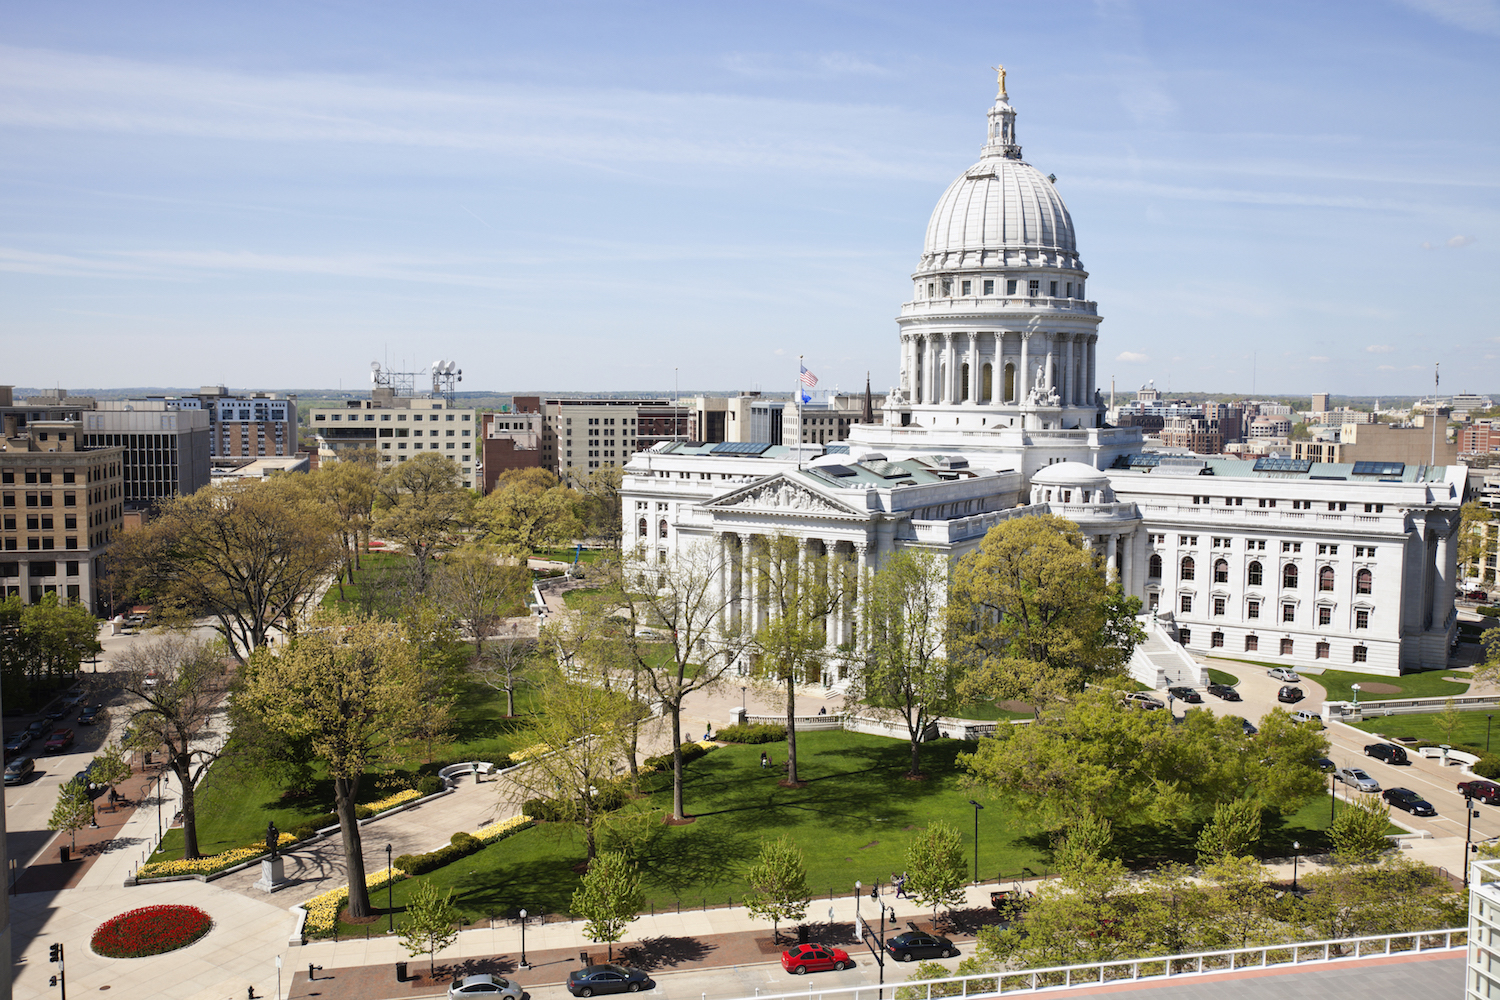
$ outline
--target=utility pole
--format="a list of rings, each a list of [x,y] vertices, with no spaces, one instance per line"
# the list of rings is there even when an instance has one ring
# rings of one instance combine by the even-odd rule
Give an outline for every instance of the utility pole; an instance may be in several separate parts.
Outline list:
[[[57,974],[52,976],[50,985],[55,985],[61,987],[61,1000],[66,1000],[65,966],[64,959],[64,947],[62,943],[55,943],[50,946],[49,960],[57,966]]]

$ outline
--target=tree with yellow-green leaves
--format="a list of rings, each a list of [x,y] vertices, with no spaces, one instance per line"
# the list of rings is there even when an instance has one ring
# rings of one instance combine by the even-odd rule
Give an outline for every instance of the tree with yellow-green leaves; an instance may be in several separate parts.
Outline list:
[[[243,669],[235,707],[267,730],[293,740],[305,740],[316,760],[322,761],[333,783],[350,889],[349,910],[357,918],[371,915],[356,805],[363,777],[394,759],[413,735],[422,731],[429,707],[422,696],[426,679],[418,651],[400,623],[347,617],[325,612],[316,617],[312,626],[275,655],[260,650]]]
[[[1492,512],[1478,501],[1471,501],[1460,506],[1460,525],[1457,543],[1457,560],[1460,576],[1475,576],[1489,583],[1494,583],[1495,572],[1485,565],[1485,556],[1495,551],[1495,543],[1491,535]]]
[[[389,467],[376,482],[373,509],[375,513],[374,528],[381,536],[401,544],[415,561],[417,593],[425,593],[430,577],[430,563],[436,555],[458,544],[465,529],[469,526],[476,498],[475,494],[461,485],[461,473],[457,464],[438,453],[429,452]]]
[[[330,572],[342,564],[339,524],[303,476],[283,476],[260,482],[214,485],[163,502],[158,517],[142,528],[120,536],[108,559],[115,598],[152,604],[154,618],[166,624],[188,626],[205,617],[211,619],[235,659],[241,661],[264,644],[274,628],[292,632]]]
[[[340,572],[338,577],[339,597],[343,600],[345,579],[352,583],[354,571],[360,568],[361,540],[368,541],[376,483],[380,476],[376,466],[379,456],[372,450],[362,450],[342,453],[338,460],[322,464],[309,480],[318,499],[328,510],[337,524],[342,549]]]
[[[948,606],[948,657],[963,671],[965,696],[1048,702],[1080,689],[1087,680],[1122,673],[1143,633],[1134,618],[1141,604],[1108,579],[1102,555],[1087,549],[1077,526],[1051,514],[1008,519],[990,530],[977,550],[960,559],[953,573]]]
[[[583,524],[576,515],[581,498],[578,493],[562,484],[552,472],[539,468],[508,470],[497,479],[494,489],[478,503],[475,519],[488,531],[488,539],[505,550],[523,558],[540,548],[565,544],[583,532]]]

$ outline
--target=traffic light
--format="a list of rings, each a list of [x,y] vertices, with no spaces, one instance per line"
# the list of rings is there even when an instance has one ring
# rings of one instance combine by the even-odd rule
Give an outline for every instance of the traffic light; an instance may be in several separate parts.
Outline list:
[[[59,943],[55,943],[50,946],[50,956],[49,961],[53,963],[57,963],[62,961],[62,945]]]
[[[58,976],[52,975],[50,978],[49,986],[56,987],[58,984]]]

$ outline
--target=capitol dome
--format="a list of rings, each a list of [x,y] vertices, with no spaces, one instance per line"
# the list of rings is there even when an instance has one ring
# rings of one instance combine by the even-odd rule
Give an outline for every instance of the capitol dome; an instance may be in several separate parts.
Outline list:
[[[1008,101],[1002,79],[1001,90],[988,114],[989,134],[980,159],[949,186],[939,200],[928,223],[919,271],[1002,266],[1080,268],[1072,220],[1051,179],[1023,160],[1015,131],[1015,111]]]
[[[1083,463],[1069,461],[1057,463],[1047,466],[1035,473],[1031,480],[1033,484],[1058,487],[1089,488],[1109,488],[1110,481],[1107,474]]]

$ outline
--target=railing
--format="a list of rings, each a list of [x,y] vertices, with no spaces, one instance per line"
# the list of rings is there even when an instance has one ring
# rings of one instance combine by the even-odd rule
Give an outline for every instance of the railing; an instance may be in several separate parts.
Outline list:
[[[1382,956],[1466,950],[1468,928],[1449,929],[1292,943],[1154,957],[1117,960],[1025,970],[1006,971],[914,981],[880,987],[865,986],[780,993],[756,993],[755,1000],[809,1000],[843,996],[858,1000],[861,993],[884,997],[883,989],[890,989],[899,1000],[932,1000],[947,997],[987,996],[1126,982],[1143,982],[1213,973],[1327,962],[1331,963]]]

